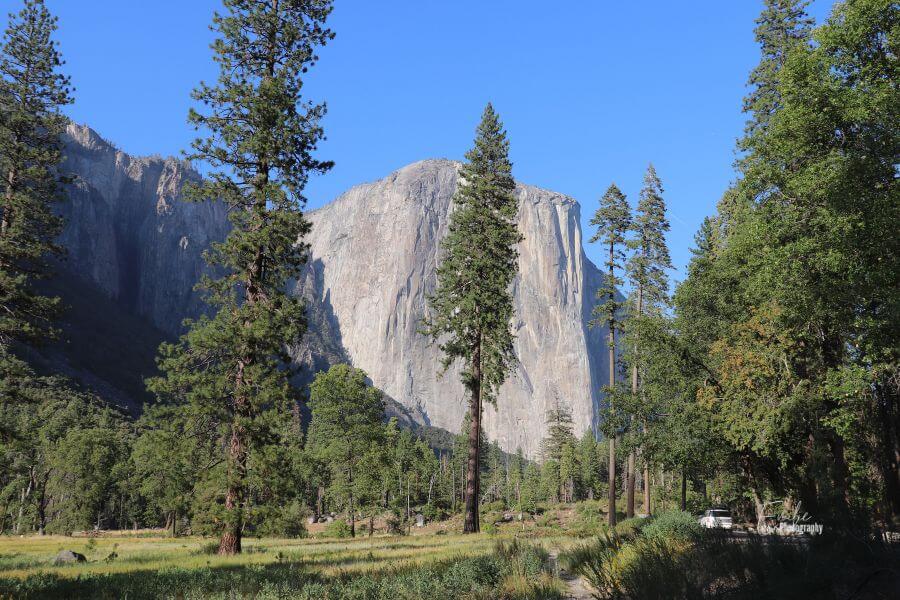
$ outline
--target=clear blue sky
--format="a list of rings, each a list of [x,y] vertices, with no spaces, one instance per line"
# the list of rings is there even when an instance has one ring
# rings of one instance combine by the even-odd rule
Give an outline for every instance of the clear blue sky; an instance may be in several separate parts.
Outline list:
[[[408,163],[430,157],[462,158],[486,101],[493,101],[509,132],[515,177],[522,181],[571,195],[581,203],[584,228],[602,193],[613,180],[635,201],[647,163],[653,161],[666,187],[672,230],[669,237],[677,278],[682,278],[694,232],[733,178],[734,141],[742,131],[741,101],[747,76],[759,56],[752,32],[761,0],[718,0],[621,2],[606,0],[533,1],[529,0],[338,0],[330,24],[338,36],[321,54],[321,60],[305,87],[311,99],[328,101],[327,140],[320,156],[337,161],[332,172],[311,182],[308,191],[312,208],[326,203],[354,184],[375,180]],[[212,38],[208,25],[217,0],[46,0],[60,20],[59,40],[76,90],[76,103],[66,112],[130,153],[176,155],[188,145],[193,133],[186,122],[190,91],[199,80],[216,77],[208,46]],[[810,12],[821,23],[834,0],[815,0]],[[20,0],[0,0],[2,14],[19,9]],[[587,248],[588,254],[599,264],[597,249]]]

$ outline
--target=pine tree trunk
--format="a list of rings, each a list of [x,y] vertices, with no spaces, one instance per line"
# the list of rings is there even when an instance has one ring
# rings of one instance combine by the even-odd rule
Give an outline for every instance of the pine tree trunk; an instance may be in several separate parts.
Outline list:
[[[635,468],[636,470],[634,450],[633,450],[628,453],[626,468],[626,518],[634,518],[636,478]]]
[[[481,417],[481,369],[480,342],[473,353],[472,366],[472,377],[470,405],[470,424],[466,480],[465,515],[463,533],[478,533],[480,529],[478,509],[479,489],[479,472]]]
[[[232,433],[229,445],[228,468],[228,486],[225,498],[226,519],[218,550],[218,555],[233,555],[241,552],[241,540],[243,525],[244,486],[247,459],[246,432],[241,422],[236,418],[232,425]]]
[[[643,513],[649,516],[651,513],[651,502],[650,479],[650,475],[649,464],[644,457],[643,476]]]
[[[636,475],[635,471],[636,467],[635,451],[631,450],[628,457],[627,466],[627,497],[626,516],[631,519],[634,515],[635,501],[635,483]],[[637,360],[638,354],[638,336],[635,332],[634,354],[632,368],[632,395],[636,401],[639,385]],[[642,315],[643,305],[643,285],[639,285],[637,290],[636,307],[636,315],[639,319]],[[634,418],[632,417],[632,426],[634,422]]]
[[[616,442],[616,435],[610,431],[609,442],[609,451],[608,474],[609,483],[608,488],[608,522],[610,526],[615,526],[616,522],[616,454],[615,450]],[[615,386],[615,347],[614,322],[611,318],[610,322],[609,341],[609,377],[610,387]]]

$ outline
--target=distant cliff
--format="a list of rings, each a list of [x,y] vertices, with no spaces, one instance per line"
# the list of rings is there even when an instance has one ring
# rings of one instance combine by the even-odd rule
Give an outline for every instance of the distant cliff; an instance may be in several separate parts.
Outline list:
[[[183,184],[199,177],[185,162],[169,158],[134,158],[116,149],[87,127],[70,125],[65,140],[65,170],[76,175],[61,211],[67,222],[61,238],[69,253],[53,286],[71,307],[65,326],[70,341],[42,353],[44,359],[100,391],[115,402],[139,408],[144,378],[152,373],[156,344],[179,334],[183,318],[198,316],[206,308],[193,287],[206,268],[201,252],[228,233],[224,207],[216,203],[187,203],[180,198]],[[445,160],[426,160],[408,166],[375,183],[356,186],[330,204],[311,213],[310,262],[291,290],[308,298],[311,330],[301,347],[293,349],[294,358],[308,367],[304,378],[336,361],[348,360],[368,373],[374,384],[407,409],[412,420],[457,432],[467,409],[457,367],[439,378],[440,351],[418,332],[432,287],[440,242],[447,229],[459,164]],[[570,406],[579,433],[596,422],[606,356],[603,330],[589,330],[590,309],[603,277],[583,253],[578,204],[564,195],[519,184],[521,245],[518,277],[514,283],[516,352],[520,362],[499,395],[496,411],[489,406],[485,412],[486,434],[511,452],[520,447],[530,456],[537,455],[545,428],[545,412],[557,403]]]

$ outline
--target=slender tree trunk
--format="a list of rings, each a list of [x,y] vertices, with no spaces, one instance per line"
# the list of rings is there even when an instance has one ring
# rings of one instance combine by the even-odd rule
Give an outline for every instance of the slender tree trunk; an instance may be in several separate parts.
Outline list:
[[[608,492],[608,522],[610,526],[615,526],[616,522],[616,439],[615,432],[610,432],[609,443],[608,478],[609,479]],[[614,331],[615,323],[613,319],[610,319],[609,344],[609,384],[611,388],[615,386],[615,335]],[[610,407],[612,410],[612,400],[610,400]]]
[[[632,448],[628,456],[627,477],[627,499],[626,514],[628,518],[634,517],[635,499],[635,493],[636,465],[635,452]],[[638,333],[635,334],[633,363],[632,366],[632,394],[636,404],[639,386],[638,367]],[[636,307],[636,315],[638,319],[642,316],[643,306],[643,286],[639,285],[637,290]],[[634,425],[634,417],[630,420]]]
[[[680,507],[680,511],[686,511],[687,506],[686,502],[687,488],[687,478],[686,471],[682,470],[681,477],[681,484]]]
[[[635,491],[636,485],[635,480],[636,476],[635,471],[635,455],[632,449],[627,456],[626,467],[626,517],[630,518],[634,517],[635,499]]]
[[[353,491],[353,479],[352,456],[348,455],[349,473],[349,488],[348,492],[349,504],[349,513],[350,523],[351,537],[355,538],[355,511]]]
[[[649,516],[651,513],[651,498],[650,475],[650,468],[648,458],[647,456],[642,454],[643,462],[643,513]],[[646,432],[646,423],[644,426]]]
[[[37,507],[38,529],[39,535],[43,536],[45,533],[46,523],[47,519],[46,514],[47,501],[46,494],[47,490],[46,487],[50,472],[46,471],[41,479],[39,487],[39,493]]]
[[[478,508],[479,498],[479,471],[481,419],[481,352],[480,338],[472,358],[472,376],[470,406],[470,424],[466,481],[465,514],[463,533],[476,533],[480,531]]]

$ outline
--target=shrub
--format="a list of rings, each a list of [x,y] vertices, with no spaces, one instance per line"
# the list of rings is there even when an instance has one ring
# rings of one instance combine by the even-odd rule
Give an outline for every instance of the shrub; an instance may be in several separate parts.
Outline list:
[[[641,531],[649,522],[648,518],[635,517],[618,521],[615,528],[617,535],[624,539],[632,539],[638,535]]]
[[[701,536],[702,530],[696,518],[689,513],[678,511],[672,511],[659,514],[655,516],[644,526],[640,530],[643,537],[648,539],[657,540],[695,541]]]
[[[323,537],[330,538],[336,538],[341,539],[351,537],[351,532],[349,524],[345,521],[341,519],[337,519],[327,524],[322,533]]]
[[[587,501],[576,505],[576,516],[568,531],[568,533],[575,537],[584,538],[595,536],[608,531],[608,526],[606,522],[606,516],[602,511],[598,502],[592,501]]]

